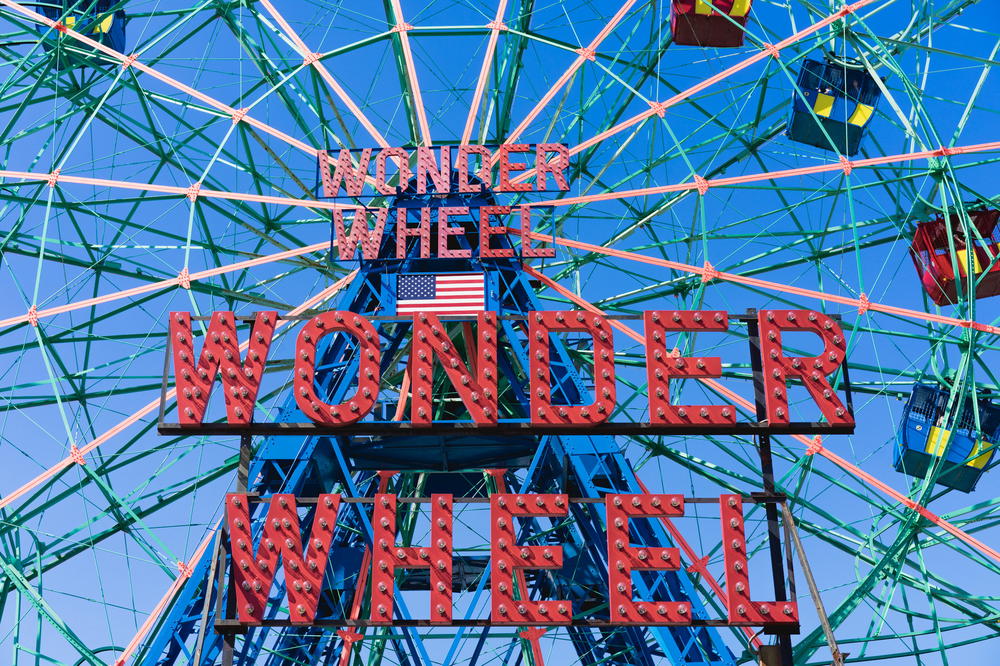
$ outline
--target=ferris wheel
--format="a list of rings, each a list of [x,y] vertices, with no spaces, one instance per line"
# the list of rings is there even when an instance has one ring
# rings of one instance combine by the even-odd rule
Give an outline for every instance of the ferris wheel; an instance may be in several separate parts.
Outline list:
[[[996,649],[998,546],[995,448],[1000,439],[1000,384],[994,364],[1000,327],[1000,213],[996,10],[973,0],[774,2],[763,0],[442,1],[0,0],[0,156],[0,283],[6,296],[0,309],[0,532],[0,648],[12,664],[364,664],[739,664],[763,659],[772,637],[738,627],[714,627],[685,634],[631,631],[521,633],[493,628],[377,628],[355,634],[326,628],[259,629],[224,640],[213,632],[213,554],[238,472],[275,492],[420,495],[454,471],[467,494],[500,492],[536,473],[558,482],[560,466],[531,465],[535,442],[504,444],[443,463],[436,449],[361,453],[308,437],[254,437],[252,459],[241,458],[241,437],[158,435],[159,410],[177,408],[163,381],[171,312],[282,313],[257,413],[275,418],[291,409],[293,342],[308,315],[349,306],[368,282],[362,260],[343,259],[331,243],[336,200],[325,197],[317,157],[368,148],[530,145],[566,145],[568,190],[525,192],[482,205],[524,204],[533,210],[531,239],[555,255],[525,261],[525,304],[617,316],[615,355],[620,411],[638,415],[645,405],[643,311],[782,309],[836,315],[845,336],[855,434],[772,436],[773,470],[762,469],[750,435],[635,435],[613,439],[623,475],[656,493],[748,495],[763,485],[787,498],[784,528],[802,543],[778,558],[797,569],[801,632],[789,638],[795,663],[989,664]],[[753,411],[754,369],[745,354],[750,329],[735,325],[727,332],[683,334],[671,342],[681,354],[722,357],[718,383],[688,379],[674,387],[674,399]],[[697,508],[670,533],[684,560],[686,583],[711,616],[724,577],[717,515]],[[768,558],[768,523],[762,511],[747,511],[747,550]],[[464,577],[470,613],[481,606],[485,572],[470,555]],[[401,415],[408,390],[401,370],[383,374],[398,390],[376,408]],[[336,593],[350,613],[353,589],[366,583],[341,571]],[[786,346],[815,354],[816,340],[787,335]],[[419,580],[401,598],[425,604]],[[480,525],[475,503],[462,521]],[[414,521],[413,540],[429,535]],[[816,585],[804,585],[801,562]]]

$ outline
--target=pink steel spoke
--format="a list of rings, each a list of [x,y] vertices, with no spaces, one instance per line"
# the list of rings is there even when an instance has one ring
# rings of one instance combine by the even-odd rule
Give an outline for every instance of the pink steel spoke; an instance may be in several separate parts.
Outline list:
[[[966,154],[1000,149],[1000,142],[987,143],[925,151],[794,169],[670,185],[538,202],[530,205],[566,205],[729,185],[842,170],[874,165],[959,154]],[[651,263],[682,271],[768,289],[854,306],[862,310],[872,310],[992,333],[1000,333],[1000,329],[977,322],[869,302],[866,297],[860,299],[838,296],[728,273],[719,273],[703,268],[565,239],[557,238],[556,243],[571,247],[585,248],[589,251]],[[250,194],[197,189],[196,196],[325,209],[344,208],[343,204]],[[57,181],[64,182],[153,191],[190,196],[191,188],[136,183],[59,174]],[[33,180],[46,180],[51,174],[0,170],[0,176]],[[176,278],[119,293],[134,295],[177,284]],[[78,308],[72,304],[36,312],[37,316],[48,316]],[[285,258],[286,253],[278,253],[270,258],[261,258],[233,266],[247,266]],[[1,320],[0,327],[28,321],[28,314]],[[198,279],[227,271],[223,268],[196,273]],[[314,246],[291,251],[287,256],[310,251]],[[552,237],[532,232],[531,237],[551,241]],[[88,305],[107,301],[99,298],[80,302]],[[111,294],[109,300],[124,297]]]
[[[587,60],[594,60],[597,48],[621,21],[634,4],[636,0],[627,0],[592,41],[584,48],[577,50],[578,56],[557,80],[516,128],[509,135],[505,140],[505,144],[513,143],[525,130],[558,92]]]
[[[766,45],[761,51],[685,90],[678,93],[664,102],[654,105],[648,110],[621,123],[610,129],[591,138],[576,146],[570,151],[571,155],[578,153],[614,134],[618,133],[631,126],[678,103],[743,70],[806,37],[877,0],[860,0],[850,5],[846,5],[839,11],[773,45]]]
[[[702,179],[692,182],[544,201],[528,204],[534,206],[548,205],[560,206],[673,192],[742,184],[760,181],[821,173],[852,170],[861,167],[960,154],[969,154],[1000,149],[1000,141],[938,149],[822,165],[709,180]],[[150,184],[49,173],[0,170],[0,177],[20,178],[30,180],[48,180],[53,183],[62,182],[157,192],[195,197],[203,197],[293,206],[326,210],[354,208],[350,205],[331,202],[303,200],[285,197],[228,192],[217,190]]]
[[[291,206],[328,210],[354,207],[330,202],[236,192],[231,192],[201,188],[199,183],[189,187],[161,185],[69,175],[6,170],[0,170],[0,179],[5,177],[49,181],[54,185],[58,183],[68,183],[100,186],[179,195],[196,198],[200,197]]]
[[[133,67],[166,84],[177,89],[206,104],[229,115],[236,122],[243,121],[249,125],[313,156],[318,152],[315,148],[271,126],[248,115],[245,110],[237,110],[228,105],[142,63],[133,56],[127,56],[107,46],[26,7],[13,0],[0,0],[1,4],[28,18],[57,30],[122,63],[123,67]]]
[[[974,321],[961,319],[869,301],[865,293],[859,298],[847,297],[715,270],[710,265],[696,266],[679,262],[651,257],[633,252],[613,249],[574,240],[533,232],[525,232],[526,236],[532,239],[614,257],[636,261],[688,273],[699,275],[706,279],[718,279],[762,289],[786,293],[833,302],[857,308],[860,314],[870,310],[947,325],[971,329],[992,334],[1000,334],[1000,328]],[[514,233],[522,233],[515,226],[507,229]]]
[[[921,504],[894,489],[880,480],[822,446],[818,438],[814,440],[801,435],[792,435],[794,439],[806,447],[806,455],[821,455],[862,481],[936,525],[961,541],[986,555],[995,561],[1000,562],[1000,553],[931,511]],[[524,271],[578,306],[595,314],[604,315],[603,311],[525,264]],[[750,401],[711,379],[698,379],[703,383],[753,413],[755,406]],[[611,320],[610,324],[641,345],[645,344],[644,337],[618,320]]]
[[[159,618],[160,614],[167,609],[190,575],[190,568],[200,560],[210,544],[221,519],[212,528],[195,551],[188,563],[179,562],[180,572],[159,602],[154,608],[116,661],[114,666],[124,666],[149,631]]]
[[[78,301],[33,312],[34,317],[38,319],[128,298],[180,285],[180,277],[155,282],[101,296]],[[303,255],[329,248],[331,243],[325,241],[314,244],[219,267],[196,272],[185,276],[186,281],[191,282]],[[30,316],[26,314],[0,320],[0,328],[30,321]]]
[[[696,190],[702,193],[713,187],[722,187],[783,178],[841,171],[847,173],[856,168],[955,155],[1000,150],[1000,141],[937,149],[855,160],[842,160],[837,162],[812,166],[707,180],[696,176],[694,181],[682,183],[564,198],[531,203],[532,206],[560,206],[586,203],[691,190]]]
[[[577,154],[645,120],[653,115],[662,115],[666,109],[750,66],[777,53],[783,49],[877,0],[859,0],[852,4],[844,6],[841,10],[773,45],[767,44],[761,51],[691,87],[678,93],[664,102],[651,103],[651,108],[628,119],[611,128],[592,137],[575,146],[569,150],[570,156]],[[511,180],[515,182],[523,182],[534,173],[536,169],[531,169]]]
[[[641,262],[683,272],[758,288],[828,301],[856,308],[922,320],[945,325],[969,328],[983,332],[999,334],[1000,328],[977,322],[870,301],[866,298],[852,298],[736,274],[616,249],[529,231],[528,236],[533,239],[624,259]],[[171,278],[133,288],[37,311],[32,314],[39,319],[177,286],[179,278]],[[186,279],[195,281],[299,256],[326,249],[329,244],[322,242],[190,274]],[[30,321],[28,313],[0,320],[0,328]],[[515,226],[511,230],[520,233]]]
[[[331,74],[317,54],[311,52],[305,43],[269,0],[260,0],[260,3],[276,21],[295,46],[297,50],[304,60],[312,65],[328,85],[348,108],[355,117],[374,139],[380,147],[389,147],[388,142]]]
[[[407,367],[404,372],[400,387],[399,396],[395,412],[392,421],[402,421],[405,414],[405,409],[407,402],[407,396],[410,389],[410,382],[411,384],[409,368]]]
[[[157,398],[78,450],[78,455],[83,456],[100,446],[158,409],[161,401]],[[2,509],[76,462],[77,458],[68,456],[0,500],[0,509]],[[288,317],[298,315],[332,296],[353,280],[358,271],[356,270],[310,298],[288,313]],[[166,392],[165,400],[171,400],[176,394],[176,389],[171,389]],[[247,348],[249,340],[240,346],[241,352]],[[290,320],[282,319],[276,325],[281,326]]]
[[[478,80],[472,100],[460,143],[464,145],[469,142],[476,116],[478,113],[494,54],[500,31],[507,29],[503,24],[503,18],[506,10],[507,0],[500,0],[493,23],[489,25],[491,31]]]
[[[398,33],[402,49],[414,108],[424,146],[432,146],[432,141],[417,75],[414,64],[411,48],[407,33],[412,27],[405,23],[400,4],[400,0],[390,0],[396,25],[391,28],[391,32]]]

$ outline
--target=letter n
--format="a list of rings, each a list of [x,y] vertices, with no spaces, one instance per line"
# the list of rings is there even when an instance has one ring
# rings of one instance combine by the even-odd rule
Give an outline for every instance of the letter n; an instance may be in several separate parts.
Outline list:
[[[441,360],[443,369],[475,423],[483,425],[495,425],[497,421],[497,333],[496,314],[492,312],[479,312],[478,317],[478,349],[469,349],[469,364],[475,369],[471,372],[461,358],[445,327],[436,315],[425,313],[414,314],[414,328],[410,366],[412,389],[411,422],[415,425],[430,425],[433,420],[432,396],[434,361],[435,356]]]

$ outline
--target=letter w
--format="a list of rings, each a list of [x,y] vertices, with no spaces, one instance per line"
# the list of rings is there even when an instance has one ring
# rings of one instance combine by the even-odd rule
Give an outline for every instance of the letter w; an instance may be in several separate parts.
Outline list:
[[[233,581],[240,622],[260,625],[265,616],[266,607],[280,558],[285,568],[284,575],[291,623],[311,624],[315,619],[341,496],[334,494],[323,494],[318,498],[308,543],[303,544],[295,498],[289,494],[272,494],[266,518],[258,532],[261,538],[254,549],[251,534],[251,523],[247,494],[233,493],[226,497],[226,516],[229,530]]]
[[[363,259],[377,259],[383,235],[388,213],[388,208],[378,208],[374,209],[376,219],[374,229],[369,230],[368,215],[371,209],[359,206],[354,208],[354,215],[350,235],[346,233],[342,209],[333,209],[333,222],[340,260],[345,261],[354,259],[359,242],[362,248]]]
[[[172,344],[179,419],[180,424],[202,424],[215,380],[221,369],[228,423],[251,423],[256,398],[276,323],[277,312],[257,312],[249,341],[238,346],[235,318],[232,312],[213,312],[203,348],[196,364],[190,312],[174,312],[170,313],[170,335]],[[242,349],[248,349],[247,359],[241,360]]]
[[[361,196],[363,189],[371,155],[371,147],[362,150],[356,170],[352,163],[351,151],[347,149],[341,149],[334,170],[332,181],[329,188],[334,193],[326,196],[335,196],[339,193],[341,180],[349,196]]]

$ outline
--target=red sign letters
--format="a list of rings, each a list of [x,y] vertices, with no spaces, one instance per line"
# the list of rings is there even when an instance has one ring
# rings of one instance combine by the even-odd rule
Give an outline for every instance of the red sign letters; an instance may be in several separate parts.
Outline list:
[[[613,326],[605,317],[579,311],[529,312],[527,326],[529,354],[530,424],[540,427],[592,426],[607,422],[617,405]],[[361,315],[345,311],[329,311],[315,317],[302,326],[295,349],[293,386],[296,403],[309,421],[332,427],[356,424],[366,417],[378,402],[380,379],[380,335],[371,322]],[[239,346],[233,312],[214,312],[199,353],[196,349],[189,313],[175,312],[169,316],[180,425],[196,426],[204,422],[209,398],[217,376],[221,376],[228,424],[250,424],[277,317],[275,312],[256,313],[248,341]],[[818,312],[803,310],[764,310],[757,317],[761,343],[761,363],[768,425],[775,427],[790,423],[787,379],[799,379],[829,425],[851,425],[853,418],[827,379],[845,362],[845,338],[836,320]],[[479,313],[476,341],[466,340],[471,363],[466,363],[437,315],[421,313],[414,315],[410,358],[411,385],[410,422],[413,426],[432,426],[433,374],[438,363],[467,410],[471,424],[487,429],[498,425],[497,385],[498,356],[501,352],[496,312]],[[668,349],[667,336],[680,331],[725,331],[729,326],[729,316],[723,311],[649,311],[644,314],[649,416],[651,424],[726,426],[737,423],[734,405],[677,405],[670,403],[671,378],[711,378],[721,376],[720,357],[683,357]],[[565,332],[586,333],[593,341],[593,401],[589,404],[553,405],[548,336]],[[351,336],[357,342],[358,374],[356,392],[337,404],[329,404],[316,390],[314,375],[318,347],[325,337],[334,333]],[[783,331],[811,332],[820,338],[824,348],[818,356],[786,356],[781,342]]]
[[[281,559],[291,622],[298,624],[314,623],[341,499],[338,494],[317,497],[315,515],[308,540],[302,541],[295,497],[283,494],[272,495],[257,545],[251,543],[249,498],[246,494],[228,494],[226,504],[239,622],[251,625],[260,624],[265,615],[265,606]],[[517,544],[517,521],[528,518],[567,516],[571,499],[565,494],[503,494],[490,495],[490,585],[492,601],[491,625],[571,625],[574,610],[570,600],[530,600],[522,569],[562,569],[562,546]],[[631,545],[628,521],[640,518],[675,518],[684,515],[684,496],[668,494],[610,494],[605,497],[607,548],[609,622],[621,625],[686,625],[694,622],[690,600],[635,600],[632,585],[632,571],[681,569],[682,563],[677,548]],[[453,567],[453,497],[443,494],[431,496],[431,540],[423,546],[396,546],[397,496],[379,493],[374,499],[372,522],[371,595],[369,624],[390,624],[393,620],[395,571],[400,568],[426,568],[430,570],[429,623],[446,625],[452,623]],[[727,598],[720,601],[728,610],[728,623],[735,625],[795,624],[799,621],[796,602],[759,601],[751,599],[741,496],[724,494],[719,500]]]

